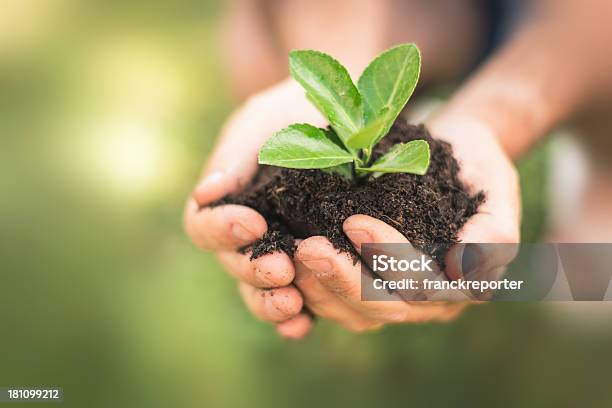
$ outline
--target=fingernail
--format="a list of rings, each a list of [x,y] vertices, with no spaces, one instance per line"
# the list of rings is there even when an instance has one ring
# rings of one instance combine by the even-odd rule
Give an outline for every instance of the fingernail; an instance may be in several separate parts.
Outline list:
[[[362,244],[367,243],[372,243],[373,241],[372,237],[367,231],[359,229],[353,229],[351,230],[346,230],[345,233],[349,239],[356,248],[360,250]]]
[[[464,278],[468,279],[473,277],[472,275],[477,271],[480,263],[480,251],[477,245],[473,244],[467,244],[463,250],[462,259],[462,270]]]
[[[302,263],[308,267],[310,269],[316,272],[330,272],[332,269],[332,265],[330,261],[326,259],[313,259],[311,260],[302,260]]]
[[[224,179],[225,173],[223,170],[215,170],[204,177],[200,182],[194,189],[192,195],[198,204],[202,206],[206,204],[210,201],[208,197],[209,195],[209,190],[216,185],[217,185]]]
[[[234,223],[231,227],[231,232],[234,237],[238,240],[247,243],[254,241],[258,238],[256,234],[250,231],[239,223]]]

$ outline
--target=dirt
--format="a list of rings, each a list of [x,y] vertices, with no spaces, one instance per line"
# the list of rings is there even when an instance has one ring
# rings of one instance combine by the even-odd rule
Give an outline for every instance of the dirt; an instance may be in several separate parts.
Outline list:
[[[374,149],[373,159],[380,157],[396,143],[421,139],[429,142],[431,153],[431,164],[425,176],[401,173],[387,174],[364,183],[353,183],[338,175],[318,170],[295,170],[262,165],[252,183],[240,194],[227,196],[211,205],[240,204],[254,208],[268,220],[269,232],[245,252],[252,249],[252,259],[279,250],[285,251],[292,256],[295,249],[294,239],[320,235],[326,236],[338,251],[345,251],[357,258],[357,254],[342,230],[344,220],[354,214],[365,214],[384,221],[398,230],[417,248],[434,258],[439,264],[444,265],[444,255],[452,245],[458,242],[457,233],[467,220],[476,213],[479,206],[485,199],[485,194],[481,191],[471,195],[458,177],[460,168],[452,153],[452,146],[442,141],[433,139],[423,125],[409,125],[402,119],[398,119],[388,134]]]

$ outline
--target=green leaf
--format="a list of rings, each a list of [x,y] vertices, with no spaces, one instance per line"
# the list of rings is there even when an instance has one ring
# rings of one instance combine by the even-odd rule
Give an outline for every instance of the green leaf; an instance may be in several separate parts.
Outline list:
[[[361,96],[352,81],[346,69],[337,61],[328,55],[317,51],[304,50],[291,52],[289,56],[289,67],[291,75],[304,87],[310,100],[326,117],[343,142],[352,134],[358,131],[363,125],[363,112]]]
[[[259,163],[289,168],[304,169],[326,168],[335,166],[353,161],[353,156],[329,138],[323,130],[307,124],[295,124],[278,132],[268,139],[259,152]]]
[[[430,157],[430,151],[428,143],[423,140],[416,140],[406,143],[398,144],[392,147],[385,155],[381,157],[369,167],[356,169],[360,172],[400,173],[411,173],[419,175],[424,175],[429,167]]]
[[[374,140],[384,131],[389,121],[389,115],[387,111],[383,111],[383,113],[376,119],[372,121],[367,125],[349,137],[346,141],[347,146],[354,149],[361,149],[368,148],[373,145]]]
[[[384,111],[388,112],[386,124],[380,128],[380,132],[373,138],[372,147],[385,136],[414,91],[419,78],[421,62],[420,52],[414,44],[403,44],[390,49],[381,54],[369,64],[362,74],[358,82],[358,89],[362,96],[365,120],[368,125],[378,119]]]

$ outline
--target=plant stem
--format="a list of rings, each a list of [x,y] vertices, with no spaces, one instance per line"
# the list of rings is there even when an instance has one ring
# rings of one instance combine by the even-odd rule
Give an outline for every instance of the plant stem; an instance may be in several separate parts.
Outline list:
[[[362,167],[367,165],[369,163],[371,156],[372,150],[369,148],[365,148],[363,149],[362,150],[363,154]]]
[[[363,182],[372,174],[370,173],[365,171],[361,171],[356,165],[354,168],[354,179],[355,179],[357,183]]]

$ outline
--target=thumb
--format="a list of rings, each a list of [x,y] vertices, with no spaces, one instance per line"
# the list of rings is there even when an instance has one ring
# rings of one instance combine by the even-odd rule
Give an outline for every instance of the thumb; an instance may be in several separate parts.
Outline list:
[[[248,120],[250,115],[248,106],[235,112],[222,132],[220,140],[211,156],[208,163],[203,172],[201,179],[193,191],[193,197],[200,207],[219,199],[228,194],[241,190],[254,175],[257,169],[257,155],[260,147],[265,139],[263,132],[257,132],[253,127],[253,123]]]
[[[322,126],[325,122],[320,113],[312,106],[308,102],[299,86],[293,81],[285,81],[251,98],[237,111],[233,114],[223,131],[221,138],[206,167],[201,180],[193,192],[193,197],[200,207],[220,198],[227,194],[241,190],[252,178],[257,170],[257,159],[259,150],[265,141],[276,132],[289,125],[296,122],[307,122]]]

